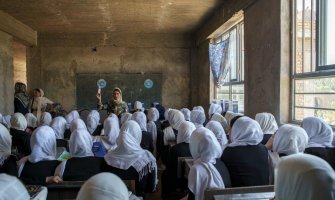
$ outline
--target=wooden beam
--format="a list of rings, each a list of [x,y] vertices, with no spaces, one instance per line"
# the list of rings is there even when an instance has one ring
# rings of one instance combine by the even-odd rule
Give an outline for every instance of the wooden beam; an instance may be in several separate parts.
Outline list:
[[[0,11],[0,31],[2,31],[12,36],[18,41],[28,46],[36,46],[37,44],[37,32],[28,26],[17,20],[13,17],[2,11]]]

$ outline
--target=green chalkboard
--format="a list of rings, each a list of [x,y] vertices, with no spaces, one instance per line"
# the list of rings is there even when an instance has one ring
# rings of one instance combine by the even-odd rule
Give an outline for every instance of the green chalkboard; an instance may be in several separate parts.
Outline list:
[[[145,108],[149,108],[152,102],[161,102],[162,74],[132,74],[115,73],[111,74],[76,74],[76,99],[77,109],[97,109],[96,102],[97,102],[96,98],[97,88],[98,90],[97,81],[100,79],[104,79],[107,83],[106,87],[101,90],[102,98],[102,102],[105,103],[112,97],[112,92],[113,88],[118,87],[122,90],[123,101],[133,104],[136,100],[141,101],[144,105]]]

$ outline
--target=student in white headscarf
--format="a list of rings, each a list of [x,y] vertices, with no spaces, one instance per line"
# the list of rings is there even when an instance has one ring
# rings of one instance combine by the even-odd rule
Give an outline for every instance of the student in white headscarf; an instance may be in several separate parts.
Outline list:
[[[238,113],[230,112],[232,111],[228,111],[224,114],[226,115],[224,116],[227,121],[227,123],[230,127],[231,128],[232,127],[231,122],[231,120],[235,118],[235,117],[242,116],[242,114]]]
[[[275,133],[278,128],[277,122],[276,121],[273,115],[270,113],[262,112],[264,113],[257,113],[255,117],[255,120],[259,123],[261,128],[262,128],[264,134],[263,139],[261,143],[264,145],[265,145],[271,136]]]
[[[158,121],[159,117],[159,112],[155,107],[151,107],[148,111],[147,117],[148,119],[147,128],[147,132],[151,134],[152,135],[153,145],[153,149],[154,147],[153,153],[157,159],[156,154],[157,156],[157,138],[160,138],[161,130],[160,122]]]
[[[101,142],[103,146],[106,151],[114,150],[117,146],[116,141],[120,131],[119,125],[119,121],[117,116],[113,113],[110,116],[105,119],[103,127],[104,127],[104,135],[96,136],[94,137],[93,142]]]
[[[64,133],[66,129],[66,121],[64,117],[58,116],[60,117],[55,117],[52,121],[50,125],[51,129],[52,127],[56,135],[56,139],[64,139]]]
[[[120,126],[121,126],[127,121],[131,119],[132,114],[127,112],[126,113],[122,113],[121,115],[120,122]]]
[[[300,127],[295,126],[287,124],[285,124],[280,127],[277,131],[273,139],[273,146],[272,150],[274,151],[269,151],[270,174],[270,183],[273,184],[274,176],[274,170],[276,166],[280,160],[281,157],[287,156],[292,154],[303,153],[308,142],[308,137],[306,131]]]
[[[219,122],[225,131],[226,132],[230,131],[228,130],[230,129],[226,119],[220,114],[218,113],[214,113],[211,118],[210,120],[212,121],[216,121]]]
[[[226,134],[222,126],[219,122],[211,120],[206,124],[206,128],[212,131],[216,137],[223,150],[226,146],[228,142]]]
[[[104,126],[99,123],[100,121],[100,115],[98,111],[96,110],[91,110],[87,117],[87,127],[88,131],[92,136],[96,136],[101,134],[101,131],[103,127]]]
[[[218,142],[213,133],[206,128],[202,127],[203,128],[197,128],[192,134],[190,140],[190,151],[193,158],[194,159],[193,164],[188,175],[188,187],[191,193],[190,192],[189,196],[194,197],[195,200],[204,200],[204,193],[206,189],[221,189],[225,188],[225,184],[222,177],[220,173],[214,165],[216,163],[216,159],[220,157],[222,153],[221,145]]]
[[[161,194],[163,199],[171,197],[175,193],[177,188],[183,189],[187,189],[187,180],[185,180],[184,175],[180,174],[178,177],[178,157],[191,157],[191,154],[189,146],[191,134],[196,129],[193,123],[185,121],[180,125],[178,132],[177,139],[177,144],[172,147],[169,152],[167,159],[166,168],[163,172],[162,177],[162,190]]]
[[[29,194],[26,188],[21,182],[18,178],[9,175],[4,173],[1,173],[0,176],[0,196],[2,200],[27,200],[31,199]]]
[[[204,114],[205,112],[205,111],[203,107],[201,106],[194,106],[192,110],[199,110],[203,112]]]
[[[82,119],[78,118],[79,119],[75,119],[71,122],[70,129],[71,133],[77,129],[85,129],[87,130],[86,124],[85,123]]]
[[[52,117],[50,113],[48,112],[42,112],[41,117],[40,115],[39,126],[47,125],[49,126],[52,120]]]
[[[211,103],[208,113],[209,117],[208,119],[211,120],[212,117],[214,113],[222,114],[220,113],[222,113],[222,109],[221,105],[213,103]]]
[[[187,108],[182,108],[180,111],[182,112],[186,121],[190,121],[190,117],[191,111]]]
[[[55,134],[52,128],[48,126],[41,126],[36,129],[33,133],[31,137],[30,144],[32,150],[30,155],[22,158],[18,163],[18,176],[25,184],[40,185],[44,185],[50,182],[58,182],[63,181],[58,177],[53,175],[56,168],[60,162],[56,160],[56,139]]]
[[[190,121],[194,124],[196,128],[203,127],[204,122],[205,124],[206,118],[205,113],[200,110],[192,110],[190,116]]]
[[[328,124],[323,120],[321,118],[315,117],[307,117],[303,119],[302,124],[302,128],[306,131],[309,138],[309,140],[305,150],[305,153],[311,154],[319,157],[325,160],[335,169],[335,160],[332,147],[332,143],[334,135],[333,136],[333,131],[329,124]]]
[[[67,160],[62,161],[58,166],[55,171],[54,175],[59,177],[66,181],[84,181],[88,179],[92,176],[102,171],[103,158],[94,157],[92,150],[92,144],[93,146],[92,138],[89,132],[85,129],[77,129],[70,135],[69,146],[69,151],[71,158]]]
[[[133,112],[141,111],[142,113],[144,111],[143,104],[139,101],[135,101],[134,106],[134,108]]]
[[[26,132],[25,131],[27,127],[27,121],[23,115],[24,114],[19,113],[15,113],[11,119],[11,124],[10,133],[12,136],[12,146],[17,148],[19,154],[24,156],[29,155],[31,151],[30,146],[30,134]]]
[[[139,199],[134,195],[129,192],[126,186],[122,180],[117,176],[111,173],[104,172],[96,175],[92,177],[87,181],[84,183],[79,192],[76,198],[76,200],[90,200],[94,199],[101,200],[135,200]]]
[[[65,116],[66,122],[67,122],[66,126],[66,130],[64,134],[64,138],[69,138],[71,133],[70,129],[71,123],[74,119],[79,119],[80,117],[80,116],[77,110],[74,110],[72,111]]]
[[[36,116],[31,113],[27,113],[25,116],[25,117],[27,121],[27,127],[26,132],[31,133],[36,129],[37,125],[37,120]]]
[[[295,200],[299,199],[304,200],[327,199],[335,199],[335,174],[333,169],[327,162],[320,158],[312,155],[304,154],[294,154],[296,155],[291,155],[284,158],[278,163],[276,176],[275,179],[275,200]]]
[[[152,153],[153,153],[154,149],[153,141],[153,137],[151,133],[147,132],[147,119],[146,115],[142,112],[140,111],[136,111],[138,112],[133,113],[131,119],[132,120],[136,121],[139,125],[142,131],[142,135],[141,146],[142,148],[148,150]]]
[[[1,124],[0,125],[0,173],[6,173],[15,176],[17,176],[16,158],[13,154],[12,156],[11,154],[12,139],[7,128]]]
[[[9,115],[6,115],[2,117],[2,122],[1,123],[8,129],[12,128],[11,127],[11,117],[13,116]]]
[[[141,148],[140,144],[142,135],[141,133],[141,129],[137,122],[129,120],[121,127],[120,134],[117,140],[117,147],[114,151],[109,151],[104,158],[107,164],[105,167],[104,171],[110,172],[114,173],[124,180],[135,180],[135,187],[137,196],[145,196],[145,192],[152,192],[156,189],[157,173],[157,169],[156,160],[152,154],[148,151]]]
[[[226,165],[229,171],[233,187],[253,186],[260,185],[265,185],[269,183],[269,176],[268,153],[267,149],[261,142],[263,138],[263,133],[261,128],[259,124],[254,120],[248,117],[244,116],[237,119],[233,124],[231,131],[230,138],[231,142],[224,150],[221,159]]]

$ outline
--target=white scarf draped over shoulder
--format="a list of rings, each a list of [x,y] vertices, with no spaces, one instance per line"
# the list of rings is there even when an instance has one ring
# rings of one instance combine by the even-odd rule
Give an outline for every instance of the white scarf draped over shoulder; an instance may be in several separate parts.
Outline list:
[[[7,128],[0,123],[0,165],[1,167],[4,163],[4,162],[11,154],[12,139],[10,134]]]
[[[115,114],[111,114],[110,116],[105,119],[104,124],[104,135],[94,137],[94,142],[101,142],[106,150],[114,150],[117,146],[116,141],[120,131],[118,118]]]
[[[132,120],[136,121],[139,125],[142,131],[147,131],[147,119],[145,114],[141,111],[136,111],[138,112],[133,113],[131,117],[131,121]]]
[[[163,137],[164,145],[169,145],[167,144],[171,141],[175,141],[176,139],[173,129],[178,130],[180,126],[185,120],[184,115],[178,110],[174,109],[170,109],[168,113],[168,120],[170,124],[170,126],[164,129],[163,132],[164,133]]]
[[[302,124],[302,128],[306,130],[308,137],[309,135],[309,140],[308,144],[306,148],[313,147],[332,147],[333,136],[333,132],[331,127],[323,120],[317,117],[307,117],[303,119]]]
[[[255,119],[260,125],[262,129],[264,134],[274,134],[278,128],[277,122],[276,121],[274,117],[271,113],[267,113],[263,112],[264,113],[260,113],[256,114]]]
[[[94,134],[93,133],[96,129],[99,124],[100,119],[100,115],[98,111],[97,110],[94,110],[90,111],[90,112],[87,117],[87,128],[90,134]]]
[[[236,120],[231,130],[231,134],[230,135],[231,139],[231,143],[227,145],[230,147],[238,146],[257,145],[262,141],[263,137],[263,133],[261,128],[259,124],[254,120],[246,116],[243,116]]]
[[[74,110],[72,111],[65,116],[65,118],[67,122],[66,128],[69,129],[71,125],[71,122],[76,119],[80,118],[80,116],[77,110]]]
[[[51,129],[52,127],[56,135],[56,139],[64,139],[64,133],[66,129],[66,121],[64,117],[58,116],[59,117],[55,117],[52,121],[50,125]]]
[[[153,170],[157,173],[157,169],[156,160],[152,154],[149,151],[142,149],[140,145],[142,137],[142,132],[137,122],[133,121],[134,120],[129,120],[121,127],[120,134],[117,140],[117,147],[114,151],[110,151],[103,157],[108,165],[121,169],[126,170],[130,167],[134,167],[139,174],[140,181],[144,175],[145,176]]]
[[[194,163],[190,170],[188,177],[188,186],[194,195],[196,200],[200,200],[204,199],[204,191],[207,189],[215,189],[219,188],[221,189],[225,188],[225,186],[221,176],[213,164],[217,163],[215,159],[220,157],[222,153],[221,145],[220,145],[212,132],[206,128],[202,127],[196,129],[192,134],[190,140],[190,151],[192,156],[194,160]]]
[[[192,133],[195,129],[195,127],[193,123],[192,122],[184,121],[180,126],[178,131],[177,140],[177,144],[184,142],[186,143],[190,143],[190,138]]]
[[[27,121],[23,114],[19,113],[15,113],[11,118],[10,120],[11,128],[23,131],[27,128]]]

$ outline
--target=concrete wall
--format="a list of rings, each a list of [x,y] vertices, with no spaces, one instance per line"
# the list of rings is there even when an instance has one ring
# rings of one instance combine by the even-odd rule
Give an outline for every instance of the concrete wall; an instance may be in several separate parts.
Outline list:
[[[14,83],[16,82],[20,82],[27,83],[26,70],[26,47],[23,45],[17,42],[13,42],[13,58],[14,76]]]
[[[0,31],[0,113],[5,114],[12,114],[14,111],[14,107],[13,103],[14,101],[14,93],[13,72],[13,56],[12,41],[12,37],[4,32]]]
[[[29,89],[40,87],[45,90],[45,95],[52,100],[58,102],[62,103],[67,110],[76,108],[75,101],[76,96],[75,73],[137,73],[141,72],[148,73],[163,73],[162,97],[164,106],[178,108],[190,105],[190,73],[191,43],[190,36],[186,35],[141,34],[126,34],[122,33],[102,34],[73,34],[69,35],[59,34],[49,34],[45,33],[38,36],[38,47],[29,48],[27,55],[28,60],[27,67],[27,73],[29,85]],[[96,51],[91,50],[96,47]]]

